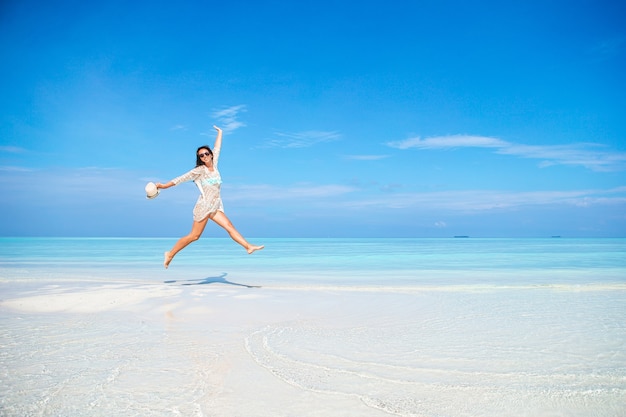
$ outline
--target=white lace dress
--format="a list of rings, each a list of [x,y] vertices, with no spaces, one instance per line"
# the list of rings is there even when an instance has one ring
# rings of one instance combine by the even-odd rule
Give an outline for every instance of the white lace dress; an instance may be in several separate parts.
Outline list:
[[[218,165],[219,149],[213,149],[213,170],[211,170],[204,165],[198,166],[190,171],[172,180],[175,185],[188,181],[193,180],[201,193],[193,210],[193,215],[194,221],[201,221],[211,214],[217,211],[224,211],[220,193],[220,189],[222,181],[217,167]]]

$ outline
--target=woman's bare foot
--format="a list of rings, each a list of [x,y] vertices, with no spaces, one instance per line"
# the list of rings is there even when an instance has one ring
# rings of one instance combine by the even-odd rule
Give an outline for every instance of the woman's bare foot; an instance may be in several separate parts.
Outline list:
[[[167,270],[170,263],[173,258],[174,257],[170,256],[170,252],[165,252],[164,255],[164,266]]]
[[[254,252],[258,250],[260,250],[264,248],[264,245],[257,246],[255,245],[249,245],[247,249],[248,254],[252,254]]]

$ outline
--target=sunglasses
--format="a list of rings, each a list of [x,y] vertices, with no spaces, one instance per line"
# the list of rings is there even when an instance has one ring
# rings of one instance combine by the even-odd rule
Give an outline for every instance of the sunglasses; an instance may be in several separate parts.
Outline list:
[[[209,156],[212,154],[208,152],[204,152],[206,153],[202,153],[198,154],[198,157],[201,158],[208,156]]]

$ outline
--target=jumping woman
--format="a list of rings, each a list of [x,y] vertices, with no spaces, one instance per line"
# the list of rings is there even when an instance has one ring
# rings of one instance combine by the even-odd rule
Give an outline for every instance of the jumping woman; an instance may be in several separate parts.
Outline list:
[[[222,131],[218,126],[213,126],[217,132],[215,143],[212,150],[207,146],[202,146],[196,150],[196,167],[188,172],[176,178],[165,184],[156,183],[157,189],[166,189],[184,182],[193,180],[199,189],[200,194],[193,211],[193,225],[190,233],[179,239],[172,249],[164,254],[164,267],[167,269],[174,256],[186,246],[200,238],[209,219],[213,221],[226,230],[232,239],[244,247],[249,254],[264,248],[263,244],[259,246],[248,243],[236,229],[226,215],[224,209],[220,194],[221,177],[218,168],[218,160],[220,152],[222,139]]]

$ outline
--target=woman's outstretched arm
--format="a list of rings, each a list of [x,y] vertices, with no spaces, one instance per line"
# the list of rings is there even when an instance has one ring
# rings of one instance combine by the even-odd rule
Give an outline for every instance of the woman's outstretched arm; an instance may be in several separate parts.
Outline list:
[[[158,183],[154,184],[156,185],[157,189],[166,189],[171,187],[175,185],[177,185],[172,181],[169,182],[164,184],[156,182]]]

